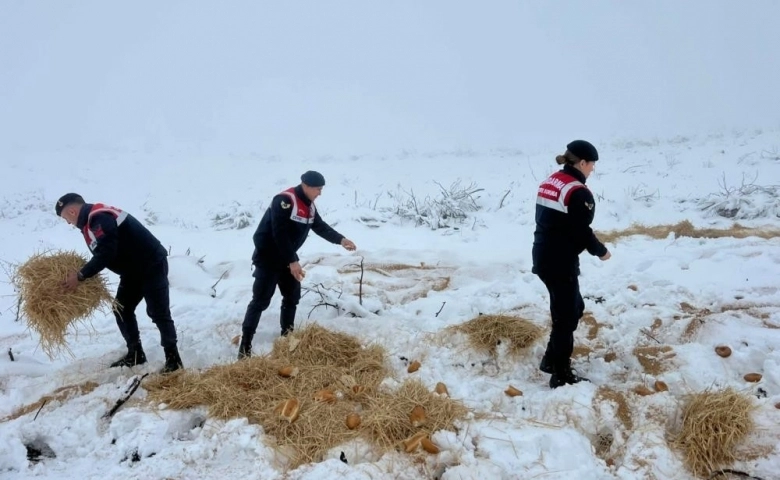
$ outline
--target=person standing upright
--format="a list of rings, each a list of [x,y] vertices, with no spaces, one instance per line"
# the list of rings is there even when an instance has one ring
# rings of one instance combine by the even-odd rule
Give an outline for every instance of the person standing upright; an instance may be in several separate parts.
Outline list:
[[[549,293],[552,328],[546,351],[539,367],[543,372],[551,374],[549,386],[555,388],[589,379],[579,376],[572,370],[571,361],[574,339],[573,335],[584,312],[584,302],[580,293],[578,277],[580,273],[579,254],[585,250],[604,261],[611,257],[610,251],[599,241],[590,226],[595,216],[595,199],[585,184],[588,177],[595,169],[598,153],[592,144],[583,140],[575,140],[568,144],[566,152],[556,157],[556,162],[564,167],[550,176],[538,187],[536,207],[536,226],[532,251],[533,263],[532,272],[538,276],[545,285]]]
[[[310,230],[329,242],[340,245],[351,252],[357,248],[354,243],[332,228],[321,218],[314,202],[321,194],[325,183],[324,175],[315,171],[307,171],[301,177],[301,183],[274,196],[253,236],[254,248],[252,260],[254,266],[252,298],[247,307],[242,326],[242,334],[238,355],[239,360],[251,356],[251,346],[262,312],[267,309],[278,285],[282,298],[280,317],[281,336],[285,336],[293,331],[296,311],[301,295],[301,282],[304,276],[297,252],[305,242]]]

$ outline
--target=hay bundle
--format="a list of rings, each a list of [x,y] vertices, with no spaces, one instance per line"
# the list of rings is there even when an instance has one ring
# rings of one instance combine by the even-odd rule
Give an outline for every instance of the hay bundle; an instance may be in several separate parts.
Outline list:
[[[378,434],[373,432],[398,431],[396,423],[409,422],[410,411],[419,403],[428,409],[427,417],[434,420],[424,426],[431,429],[452,427],[451,417],[462,414],[466,408],[448,406],[456,403],[430,393],[420,384],[411,394],[403,388],[396,394],[381,392],[379,386],[387,374],[386,353],[381,346],[364,347],[353,337],[328,330],[317,325],[309,325],[286,337],[277,339],[270,354],[254,357],[227,365],[216,366],[202,372],[183,371],[173,375],[153,377],[143,383],[151,401],[167,404],[171,408],[182,409],[206,405],[210,416],[222,419],[246,417],[250,422],[260,424],[268,435],[272,436],[293,467],[320,460],[329,449],[358,437],[373,440],[381,447],[393,447],[402,433]],[[298,407],[294,417],[284,415],[285,407],[295,403]],[[357,413],[362,418],[358,425],[347,422],[348,417]],[[296,375],[287,375],[292,365]],[[390,412],[387,405],[397,405]],[[399,418],[388,420],[394,414]]]
[[[508,350],[512,356],[516,356],[540,338],[543,333],[543,328],[521,317],[505,315],[481,315],[471,320],[448,328],[448,330],[466,334],[472,347],[477,350],[488,352],[495,356],[497,347],[502,341],[508,342]]]
[[[735,449],[755,427],[751,414],[755,408],[749,395],[737,393],[732,388],[717,392],[705,392],[692,395],[683,408],[683,416],[681,429],[671,443],[683,452],[685,464],[694,474],[707,477],[713,472],[738,460]]]
[[[64,349],[71,353],[64,338],[68,327],[89,318],[97,310],[109,311],[115,307],[115,302],[108,290],[106,278],[102,275],[97,275],[80,283],[74,291],[66,292],[61,284],[68,273],[79,270],[87,261],[85,257],[73,251],[59,251],[52,253],[47,252],[35,254],[23,264],[16,268],[11,280],[19,294],[20,308],[27,320],[28,327],[38,333],[42,350],[51,358]]]

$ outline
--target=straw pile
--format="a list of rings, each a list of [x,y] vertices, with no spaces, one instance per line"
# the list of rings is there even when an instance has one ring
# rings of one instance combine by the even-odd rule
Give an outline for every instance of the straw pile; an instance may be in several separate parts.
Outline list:
[[[473,319],[461,324],[449,327],[447,330],[466,334],[472,348],[481,351],[486,351],[492,355],[496,354],[498,345],[503,341],[508,342],[508,350],[511,355],[516,356],[539,339],[544,331],[541,327],[523,318],[507,315],[481,315]]]
[[[116,305],[108,290],[106,278],[102,275],[97,275],[80,283],[74,291],[66,292],[61,284],[68,273],[79,270],[87,261],[85,257],[73,251],[59,251],[52,253],[47,252],[35,254],[23,264],[16,267],[11,279],[19,295],[21,310],[27,320],[28,327],[38,333],[42,350],[51,358],[57,355],[61,350],[65,350],[72,355],[65,338],[68,327],[87,320],[96,310],[109,311]]]
[[[726,389],[718,392],[705,392],[692,395],[683,408],[683,417],[681,429],[672,442],[673,446],[681,450],[684,456],[684,464],[695,474],[706,478],[713,472],[731,464],[738,459],[735,448],[754,430],[754,423],[751,414],[754,408],[751,398],[747,395],[738,393],[731,389]]]
[[[210,368],[202,372],[182,371],[172,375],[152,377],[144,383],[150,401],[167,404],[170,408],[182,409],[206,405],[210,416],[221,419],[246,417],[252,423],[260,424],[266,434],[274,437],[280,452],[289,459],[289,466],[293,468],[306,463],[319,461],[327,451],[359,436],[383,448],[404,447],[400,442],[413,432],[453,427],[453,421],[465,415],[466,409],[456,402],[432,393],[418,383],[405,384],[392,394],[380,388],[380,384],[387,374],[385,349],[378,345],[364,347],[353,337],[312,324],[296,331],[290,336],[277,339],[270,354]],[[425,409],[425,419],[414,428],[409,415],[418,404]]]
[[[391,392],[380,392],[368,399],[364,423],[376,443],[382,447],[389,448],[403,444],[405,449],[412,448],[409,442],[415,435],[424,433],[428,435],[439,430],[452,428],[455,421],[465,417],[467,410],[461,403],[450,400],[448,396],[434,394],[417,379],[405,381],[398,390]]]

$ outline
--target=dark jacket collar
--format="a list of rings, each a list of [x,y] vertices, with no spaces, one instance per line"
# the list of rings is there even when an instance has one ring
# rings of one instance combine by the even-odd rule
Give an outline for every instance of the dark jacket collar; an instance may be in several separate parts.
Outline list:
[[[296,195],[306,206],[310,206],[312,202],[309,199],[305,194],[301,185],[297,185],[294,189]]]
[[[564,166],[562,171],[572,176],[585,185],[586,181],[586,178],[583,173],[579,170],[572,166],[568,164]]]
[[[87,225],[89,214],[94,204],[86,204],[81,207],[77,221],[77,228],[82,229]]]

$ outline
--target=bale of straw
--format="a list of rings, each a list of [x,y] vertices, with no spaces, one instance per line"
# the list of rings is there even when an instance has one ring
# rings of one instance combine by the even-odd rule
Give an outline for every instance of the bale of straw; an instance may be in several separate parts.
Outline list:
[[[739,393],[730,388],[720,391],[709,391],[692,395],[687,400],[683,408],[681,429],[672,440],[672,444],[683,453],[685,466],[695,474],[706,478],[713,472],[729,465],[738,460],[736,448],[754,429],[755,425],[751,415],[755,408],[750,395]]]
[[[544,333],[543,328],[521,317],[500,314],[498,315],[481,315],[469,321],[447,328],[451,331],[463,333],[468,337],[470,345],[476,350],[489,352],[492,356],[496,354],[497,346],[502,342],[508,342],[508,350],[511,355],[517,356],[539,339]]]
[[[64,349],[72,355],[65,338],[68,328],[81,322],[85,322],[97,309],[107,313],[117,306],[107,287],[107,278],[103,275],[97,275],[80,283],[74,291],[66,292],[61,284],[68,273],[77,271],[88,261],[84,256],[73,251],[55,251],[35,254],[24,263],[16,267],[11,279],[20,297],[20,306],[29,328],[38,333],[41,348],[51,359]]]

